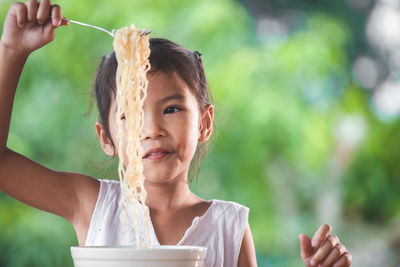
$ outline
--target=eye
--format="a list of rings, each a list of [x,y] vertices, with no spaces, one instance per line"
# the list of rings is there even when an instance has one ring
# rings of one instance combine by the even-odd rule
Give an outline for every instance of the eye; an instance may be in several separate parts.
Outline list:
[[[167,107],[164,111],[164,114],[174,113],[180,111],[181,109],[177,107],[173,106],[169,106],[171,107]]]

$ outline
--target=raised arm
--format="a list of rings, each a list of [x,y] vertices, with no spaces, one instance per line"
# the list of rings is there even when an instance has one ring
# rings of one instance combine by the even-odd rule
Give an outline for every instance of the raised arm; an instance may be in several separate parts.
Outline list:
[[[7,145],[12,108],[18,82],[24,65],[30,53],[53,40],[55,32],[58,26],[67,24],[62,20],[61,8],[56,5],[51,5],[49,0],[41,0],[40,5],[38,1],[31,0],[26,3],[13,3],[7,15],[0,43],[0,190],[16,199],[39,209],[56,214],[65,218],[74,224],[76,231],[78,226],[88,224],[96,201],[99,185],[98,181],[85,175],[53,171],[9,149]],[[50,13],[53,21],[49,18]]]

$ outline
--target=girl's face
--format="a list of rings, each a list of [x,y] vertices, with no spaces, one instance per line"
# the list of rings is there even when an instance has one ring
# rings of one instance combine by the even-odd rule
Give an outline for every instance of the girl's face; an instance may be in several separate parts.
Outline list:
[[[191,160],[195,153],[198,142],[204,142],[208,140],[212,132],[213,112],[213,108],[210,104],[200,112],[198,102],[185,83],[176,73],[166,74],[163,72],[158,72],[148,75],[149,83],[146,97],[143,108],[144,112],[144,118],[143,137],[141,141],[144,153],[143,161],[144,171],[146,182],[155,183],[164,183],[183,178],[186,180]],[[118,127],[116,120],[116,103],[113,101],[110,108],[109,117],[110,133],[117,149],[120,141],[117,137]],[[97,129],[98,134],[104,151],[110,155],[114,151],[110,141],[107,145],[107,140],[102,140],[100,131],[102,129]],[[126,150],[123,158],[127,159]]]

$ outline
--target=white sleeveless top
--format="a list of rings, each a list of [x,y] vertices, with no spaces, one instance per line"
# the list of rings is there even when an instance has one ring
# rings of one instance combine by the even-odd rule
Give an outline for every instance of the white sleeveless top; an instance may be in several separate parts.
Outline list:
[[[246,224],[248,220],[248,208],[234,202],[223,201],[219,200],[210,200],[211,204],[203,216],[194,218],[192,224],[186,231],[183,237],[176,245],[183,245],[202,246],[207,247],[205,266],[210,267],[237,266],[238,262],[238,258]],[[134,229],[128,229],[120,220],[120,214],[119,201],[121,193],[120,184],[118,181],[105,180],[100,180],[100,186],[99,194],[91,220],[86,241],[85,246],[113,246],[136,245],[136,238]],[[156,246],[160,245],[150,218],[150,233],[152,245]],[[142,233],[139,238],[144,240],[144,236]]]

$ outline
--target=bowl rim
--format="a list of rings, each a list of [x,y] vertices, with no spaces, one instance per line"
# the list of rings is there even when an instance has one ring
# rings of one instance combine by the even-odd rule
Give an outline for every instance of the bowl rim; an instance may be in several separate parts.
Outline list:
[[[198,246],[185,246],[163,245],[152,248],[137,248],[133,246],[72,246],[70,249],[72,257],[74,261],[90,261],[97,260],[113,262],[114,261],[129,261],[133,260],[138,261],[161,261],[165,260],[170,261],[176,261],[174,260],[182,261],[205,260],[207,249],[206,247]]]
[[[158,250],[162,251],[177,250],[175,251],[184,250],[196,250],[203,251],[207,250],[207,248],[203,246],[183,245],[160,245],[155,247],[147,248],[137,248],[134,246],[123,245],[121,246],[70,246],[71,250],[119,250],[140,251]]]

